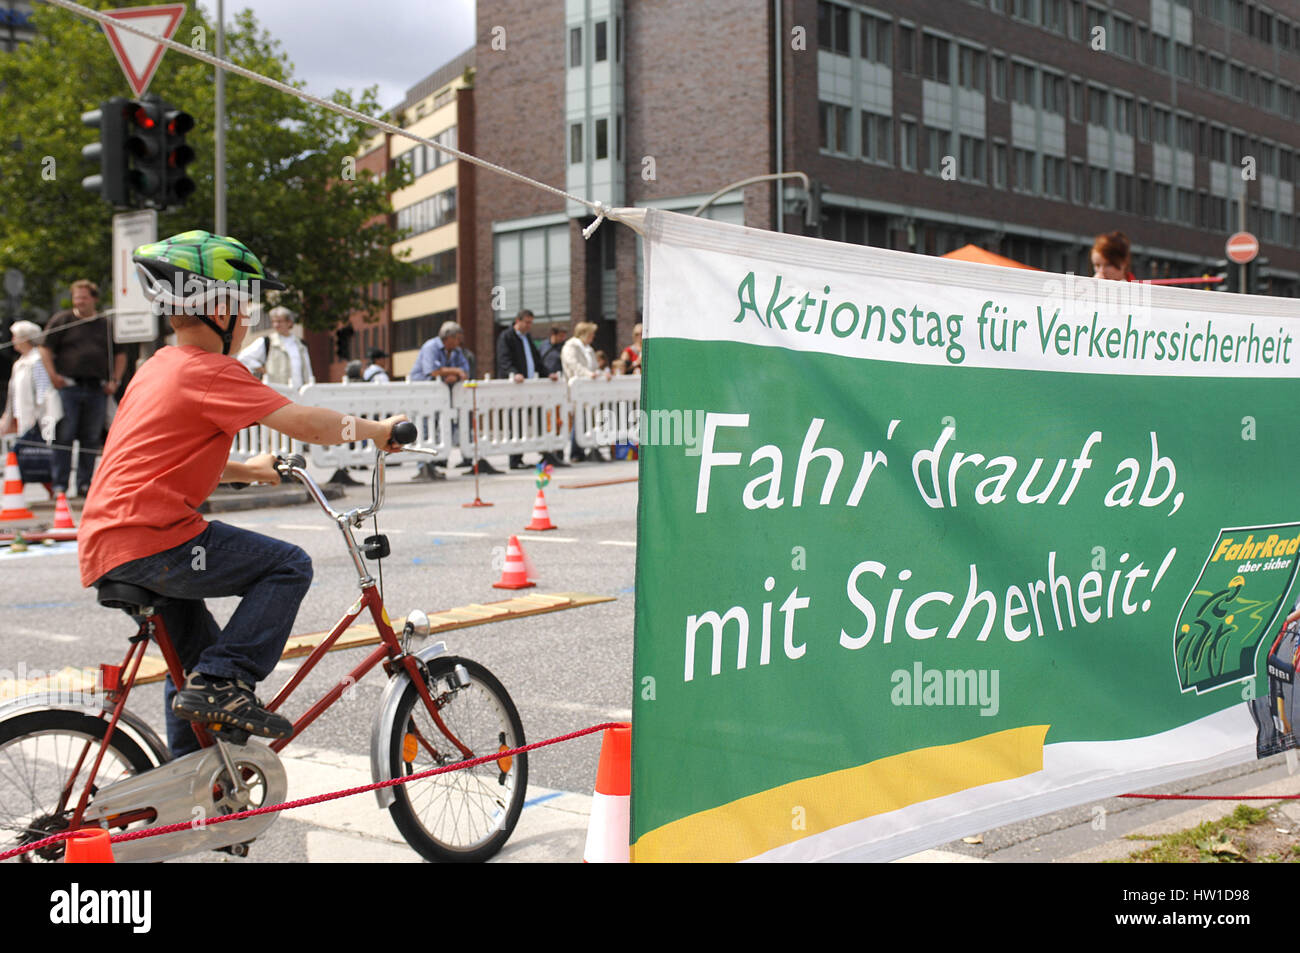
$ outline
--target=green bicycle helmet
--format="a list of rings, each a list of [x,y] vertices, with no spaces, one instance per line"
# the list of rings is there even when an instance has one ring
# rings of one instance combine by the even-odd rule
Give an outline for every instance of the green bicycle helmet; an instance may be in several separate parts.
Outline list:
[[[201,230],[192,230],[135,249],[132,258],[145,293],[157,314],[191,314],[200,319],[222,338],[224,356],[229,354],[235,323],[224,330],[208,316],[213,303],[221,300],[237,302],[241,311],[264,290],[284,290],[284,284],[266,272],[258,257],[239,240]]]

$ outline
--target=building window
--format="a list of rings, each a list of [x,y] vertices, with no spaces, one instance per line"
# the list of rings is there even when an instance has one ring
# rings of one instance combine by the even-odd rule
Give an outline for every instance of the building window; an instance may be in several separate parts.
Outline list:
[[[1105,34],[1106,24],[1106,11],[1102,9],[1089,5],[1087,8],[1087,38],[1090,42],[1096,36]],[[1103,31],[1099,35],[1098,30]]]
[[[860,116],[861,122],[862,156],[869,160],[882,163],[891,163],[893,150],[891,120],[889,116],[875,114],[863,111]]]
[[[925,128],[927,154],[925,172],[936,175],[941,174],[944,161],[951,156],[950,146],[951,142],[951,135],[949,131],[929,127]]]
[[[1137,116],[1137,133],[1139,141],[1145,142],[1150,140],[1151,132],[1150,107],[1148,103],[1144,102],[1139,102]]]
[[[582,27],[576,27],[569,30],[569,39],[570,64],[571,69],[582,66]]]
[[[964,46],[959,46],[958,53],[959,77],[959,85],[965,88],[980,92],[985,90],[985,57],[983,52],[972,47]]]
[[[992,95],[995,100],[1005,101],[1007,97],[1007,79],[1006,58],[1000,55],[993,55],[991,59],[992,81]]]
[[[1129,174],[1116,173],[1114,177],[1115,187],[1115,209],[1120,212],[1131,213],[1135,212],[1134,178]]]
[[[406,237],[419,234],[456,221],[456,190],[454,187],[396,211],[397,229],[407,232]]]
[[[620,112],[616,117],[615,156],[616,161],[621,162],[623,158],[623,138],[624,134],[623,123],[623,117]]]
[[[1029,106],[1036,106],[1035,88],[1035,67],[1016,62],[1012,66],[1012,97],[1013,101]]]
[[[900,25],[898,29],[898,63],[900,71],[910,74],[915,74],[916,70],[915,59],[915,31],[912,27]]]
[[[1088,90],[1088,124],[1105,128],[1109,125],[1109,118],[1108,103],[1109,95],[1105,89],[1089,85]]]
[[[1071,164],[1072,186],[1072,199],[1075,204],[1082,206],[1086,203],[1087,182],[1084,163],[1075,159]]]
[[[1172,144],[1172,117],[1170,112],[1167,108],[1157,105],[1153,107],[1151,141],[1156,144],[1167,145]]]
[[[1031,193],[1037,192],[1035,155],[1033,151],[1015,148],[1013,152],[1014,178],[1013,184],[1015,191]]]
[[[456,268],[457,252],[455,248],[416,261],[411,264],[429,269],[426,273],[406,281],[395,282],[393,296],[398,297],[452,284],[456,282]]]
[[[570,127],[570,164],[580,164],[584,161],[583,142],[583,127],[582,123],[573,123]]]
[[[923,49],[923,75],[926,79],[945,84],[950,83],[950,74],[949,53],[951,44],[948,40],[925,32],[922,37]]]
[[[1069,7],[1069,34],[1072,39],[1078,41],[1083,39],[1085,26],[1084,6],[1081,0],[1070,0]]]
[[[529,309],[543,322],[567,319],[570,313],[570,239],[568,223],[494,234],[493,283],[505,292],[500,296],[501,308],[494,313],[496,323],[508,323],[521,307]]]
[[[1115,54],[1131,59],[1135,59],[1134,29],[1132,21],[1117,16],[1113,18],[1110,48]]]
[[[1007,187],[1008,172],[1007,147],[1004,143],[994,143],[992,147],[992,185],[1003,190]]]
[[[818,4],[818,46],[825,51],[846,55],[850,53],[849,30],[849,8],[821,0]]]
[[[917,127],[915,122],[905,120],[900,122],[899,151],[899,164],[904,169],[914,171],[918,168],[918,156]]]
[[[1012,17],[1030,22],[1037,22],[1037,0],[1011,0]]]
[[[1169,220],[1173,218],[1172,199],[1172,187],[1166,184],[1156,183],[1155,188],[1155,218],[1163,220]]]
[[[1095,207],[1107,207],[1108,203],[1107,198],[1108,172],[1104,169],[1089,167],[1089,204]]]
[[[1085,108],[1085,89],[1083,83],[1078,80],[1070,80],[1070,106],[1071,112],[1070,117],[1072,121],[1080,123],[1084,122]]]
[[[1042,0],[1041,11],[1041,23],[1044,28],[1062,34],[1066,33],[1066,17],[1065,0]]]
[[[1134,103],[1132,97],[1116,94],[1114,98],[1115,116],[1114,128],[1118,132],[1129,135],[1134,135],[1135,131]]]
[[[1177,217],[1180,222],[1190,225],[1195,225],[1194,202],[1194,194],[1192,190],[1179,188],[1177,192]]]
[[[608,158],[609,149],[608,146],[608,119],[604,118],[600,118],[595,121],[595,159],[600,160]]]
[[[1151,39],[1152,52],[1151,65],[1156,69],[1167,72],[1170,70],[1169,46],[1170,42],[1168,38],[1153,33]]]
[[[981,139],[962,135],[960,141],[959,177],[964,180],[983,183],[986,179],[985,164],[985,142]]]
[[[1064,116],[1066,112],[1066,81],[1063,77],[1043,71],[1041,75],[1042,79],[1042,107],[1047,112]]]
[[[594,54],[593,61],[598,63],[607,61],[607,24],[604,20],[594,24]]]
[[[848,131],[850,108],[845,106],[823,102],[820,105],[821,129],[821,148],[832,152],[849,153]]]
[[[1189,152],[1195,152],[1196,147],[1194,122],[1190,117],[1178,116],[1176,121],[1177,139],[1177,147],[1181,150]]]
[[[892,64],[892,35],[891,24],[889,20],[866,13],[861,13],[860,54],[866,60],[888,67]]]
[[[1065,200],[1067,196],[1066,169],[1066,163],[1064,159],[1051,156],[1044,156],[1042,160],[1042,181],[1044,194]]]

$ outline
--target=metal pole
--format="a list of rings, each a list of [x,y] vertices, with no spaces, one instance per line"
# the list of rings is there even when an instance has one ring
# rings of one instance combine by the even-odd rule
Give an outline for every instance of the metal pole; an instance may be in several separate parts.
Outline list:
[[[697,216],[721,197],[734,190],[759,182],[773,180],[780,181],[789,178],[799,178],[803,184],[806,191],[811,191],[811,183],[808,176],[802,172],[795,171],[791,172],[775,173],[755,176],[738,181],[726,186],[706,199],[702,204],[689,214],[693,216]]]
[[[226,213],[225,150],[225,69],[215,68],[214,192],[214,230],[217,235],[227,234]],[[216,58],[224,61],[224,0],[217,0],[216,5],[217,24],[216,45]]]
[[[781,0],[773,0],[774,34],[774,47],[775,121],[776,148],[775,153],[775,171],[779,176],[784,172],[783,165],[783,75],[782,67],[783,37],[781,10]],[[784,230],[784,182],[779,177],[776,181],[776,231],[781,234]]]
[[[1239,231],[1243,232],[1247,231],[1247,214],[1246,209],[1248,182],[1243,176],[1241,198],[1239,204]],[[1241,263],[1240,268],[1239,292],[1243,294],[1250,293],[1247,284],[1247,263]]]

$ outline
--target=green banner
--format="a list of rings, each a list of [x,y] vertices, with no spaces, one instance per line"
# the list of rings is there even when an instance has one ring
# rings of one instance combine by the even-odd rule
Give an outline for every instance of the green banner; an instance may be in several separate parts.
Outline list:
[[[1187,291],[1071,287],[1070,280],[752,232],[649,212],[637,591],[632,838],[636,860],[891,858],[1001,823],[1254,757],[1258,730],[1251,703],[1270,694],[1265,655],[1292,603],[1300,521],[1289,443],[1294,383],[1293,303]]]

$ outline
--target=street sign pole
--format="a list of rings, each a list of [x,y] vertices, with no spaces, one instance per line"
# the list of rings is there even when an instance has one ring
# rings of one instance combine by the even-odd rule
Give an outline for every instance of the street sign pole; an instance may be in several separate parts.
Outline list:
[[[1239,232],[1244,234],[1247,230],[1247,214],[1246,210],[1247,192],[1247,184],[1243,176],[1241,198],[1239,205]],[[1241,262],[1239,276],[1240,274],[1239,285],[1240,293],[1249,293],[1247,286],[1247,262]]]
[[[225,70],[217,66],[215,73],[214,185],[214,223],[215,233],[219,235],[227,235],[226,216],[225,153]],[[218,60],[224,60],[224,0],[216,0],[216,56]]]

